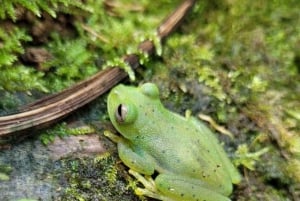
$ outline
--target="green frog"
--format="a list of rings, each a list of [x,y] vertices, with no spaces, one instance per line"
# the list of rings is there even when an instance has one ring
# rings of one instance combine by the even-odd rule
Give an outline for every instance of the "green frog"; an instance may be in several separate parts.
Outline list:
[[[242,178],[227,156],[225,152],[212,131],[203,123],[191,116],[184,117],[170,111],[164,107],[160,100],[158,87],[152,83],[146,83],[138,87],[119,85],[113,88],[109,94],[107,106],[110,119],[113,125],[121,136],[106,132],[106,136],[117,143],[119,156],[123,163],[130,168],[129,172],[139,180],[143,184],[145,188],[139,188],[135,191],[140,194],[161,200],[168,201],[231,201],[228,197],[232,192],[233,184],[238,184]]]

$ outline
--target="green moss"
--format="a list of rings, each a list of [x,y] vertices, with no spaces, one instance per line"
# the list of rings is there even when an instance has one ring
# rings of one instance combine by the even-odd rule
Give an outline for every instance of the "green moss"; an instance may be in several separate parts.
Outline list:
[[[10,174],[12,171],[12,167],[8,165],[2,164],[0,162],[0,181],[8,181],[10,178]]]
[[[130,53],[137,52],[137,44],[149,36],[153,36],[156,30],[155,29],[168,12],[173,9],[175,2],[167,1],[162,1],[154,3],[147,1],[113,1],[115,2],[90,0],[84,3],[75,1],[59,0],[48,2],[37,0],[28,3],[24,1],[15,0],[13,1],[4,1],[0,11],[0,16],[3,20],[1,24],[5,25],[0,30],[1,49],[0,52],[0,91],[10,92],[12,94],[17,91],[25,92],[30,96],[32,91],[39,91],[45,93],[51,93],[59,91],[91,75],[100,70],[107,64],[113,64],[125,54]],[[40,61],[36,64],[25,62],[21,59],[27,47],[33,47],[45,49],[50,56],[47,59]],[[143,62],[147,62],[147,58],[143,58]],[[23,12],[30,11],[24,16]],[[131,79],[135,75],[131,72]]]
[[[247,168],[251,170],[255,170],[255,165],[258,160],[259,163],[260,159],[260,156],[264,154],[268,151],[268,148],[265,148],[260,150],[256,152],[249,152],[249,147],[245,144],[241,144],[243,145],[239,145],[235,154],[236,157],[234,161],[235,166],[239,166],[242,165]]]
[[[46,82],[47,87],[54,91],[60,91],[69,86],[73,84],[77,81],[87,77],[94,74],[98,71],[97,67],[95,64],[94,60],[96,56],[95,52],[88,51],[88,45],[86,41],[81,39],[77,39],[73,40],[71,39],[65,40],[61,39],[59,35],[55,34],[53,36],[53,41],[48,44],[48,48],[53,57],[54,58],[47,62],[43,66],[44,70],[51,69],[52,73],[47,75]]]
[[[196,106],[190,106],[194,112],[201,112],[211,114],[218,122],[226,125],[235,135],[236,146],[240,147],[236,153],[240,163],[253,170],[257,175],[251,174],[249,180],[256,179],[258,183],[253,185],[265,185],[269,189],[267,199],[290,199],[292,196],[284,186],[288,184],[293,187],[299,192],[297,185],[299,178],[295,175],[299,168],[299,132],[300,124],[298,116],[300,95],[299,90],[299,28],[300,22],[296,1],[291,0],[286,2],[278,1],[263,2],[259,1],[229,1],[203,2],[198,4],[187,24],[182,29],[185,35],[179,34],[172,35],[164,46],[163,60],[169,72],[163,72],[159,70],[154,71],[153,80],[160,83],[162,91],[169,90],[166,94],[171,97],[172,102],[177,102],[178,98],[183,103],[180,107],[186,107],[186,103],[193,102]],[[260,133],[265,133],[264,137],[257,141],[253,147],[253,139],[260,138]],[[278,146],[276,151],[263,152],[273,146]],[[201,105],[207,97],[211,97],[207,106]],[[252,200],[257,200],[260,195],[260,188],[252,191],[259,195]],[[272,180],[278,181],[279,189],[272,186]],[[271,164],[267,164],[266,158],[276,158]],[[249,147],[257,152],[249,155]],[[194,84],[195,80],[199,82],[196,88]],[[268,174],[268,180],[261,179]],[[246,199],[241,198],[237,200],[249,200],[245,194]],[[203,95],[201,100],[196,94]],[[271,165],[276,166],[276,168],[271,169]],[[287,154],[283,157],[280,152]],[[186,95],[191,99],[185,99]]]
[[[39,0],[28,1],[18,0],[5,0],[1,1],[2,6],[0,10],[0,18],[3,19],[10,18],[14,21],[16,21],[18,17],[18,12],[20,8],[21,7],[32,12],[36,16],[40,17],[42,16],[42,12],[46,12],[55,18],[57,13],[57,10],[60,5],[67,6],[72,6],[79,7],[82,9],[86,8],[81,2],[65,0],[54,0],[46,2],[47,1]]]
[[[60,124],[58,124],[52,128],[46,130],[39,135],[39,138],[44,145],[46,145],[53,141],[55,138],[57,136],[62,138],[66,136],[73,135],[83,135],[95,132],[93,128],[89,126],[85,126],[73,128],[68,127],[68,125],[64,122]]]
[[[23,65],[19,64],[15,64],[18,59],[17,55],[25,52],[22,46],[23,42],[31,41],[31,36],[27,35],[25,31],[17,27],[16,27],[8,31],[0,27],[0,38],[1,42],[0,57],[0,68],[1,72],[0,77],[0,91],[6,90],[7,91],[13,91],[34,89],[38,89],[43,91],[47,91],[45,87],[39,82],[41,77],[44,74],[34,71],[33,69],[27,68]]]
[[[168,107],[182,113],[187,109],[192,109],[193,113],[203,112],[212,116],[219,123],[224,124],[235,136],[234,142],[226,143],[226,148],[232,153],[235,146],[240,147],[236,153],[240,164],[248,168],[239,167],[250,182],[245,191],[237,189],[237,200],[287,200],[292,198],[291,190],[297,194],[299,179],[299,134],[300,129],[299,114],[300,30],[298,0],[242,1],[233,0],[227,1],[198,1],[196,7],[176,34],[172,35],[163,46],[161,58],[150,60],[146,57],[141,57],[146,69],[138,69],[134,83],[149,81],[157,82],[161,89],[161,94]],[[157,25],[175,6],[180,1],[134,1],[105,1],[89,0],[83,5],[79,3],[60,0],[42,4],[34,0],[32,5],[15,1],[5,1],[0,11],[1,23],[9,28],[0,30],[0,95],[6,99],[0,99],[0,108],[3,113],[19,105],[19,100],[14,102],[15,92],[24,91],[30,95],[32,91],[49,92],[59,91],[95,73],[108,64],[121,64],[120,59],[124,54],[137,52],[137,44],[146,38],[153,38]],[[65,177],[70,184],[64,194],[66,200],[88,200],[88,196],[96,196],[100,199],[107,199],[104,190],[111,193],[110,189],[101,189],[102,179],[106,178],[105,185],[113,188],[119,185],[120,173],[114,162],[102,165],[102,160],[91,162],[78,159],[63,161],[62,166],[66,168]],[[39,64],[45,69],[43,71],[32,65],[25,63],[20,59],[26,48],[33,46],[45,48],[52,58]],[[56,135],[63,136],[70,133],[86,133],[86,131],[71,130],[62,124],[45,132],[40,138],[47,145]],[[38,39],[42,36],[31,35],[33,30],[37,29],[39,24],[48,22],[47,14],[58,29],[52,27],[43,41]],[[23,16],[21,20],[16,14],[23,8],[33,14],[30,19]],[[102,118],[95,117],[91,119],[103,119],[103,109],[91,104],[99,111]],[[263,155],[257,154],[266,149],[271,150]],[[78,113],[84,119],[87,113]],[[67,31],[60,34],[57,30]],[[117,189],[114,194],[120,196]],[[264,137],[260,138],[261,133],[265,133]],[[78,173],[82,169],[88,171]],[[96,168],[103,171],[99,173]],[[273,180],[277,186],[272,185]]]
[[[7,32],[2,27],[0,30],[0,38],[2,42],[1,45],[1,50],[0,65],[2,66],[6,65],[10,65],[17,60],[17,57],[13,54],[16,53],[23,53],[22,42],[25,41],[30,41],[31,37],[25,33],[25,31],[20,29],[16,27],[16,28]]]
[[[131,190],[128,189],[120,171],[117,167],[117,163],[116,158],[110,155],[105,155],[103,156],[99,156],[94,159],[89,158],[83,159],[65,159],[60,162],[61,168],[57,174],[60,179],[62,183],[63,191],[60,196],[55,199],[58,200],[62,200],[66,201],[71,200],[78,200],[83,201],[96,199],[101,200],[125,200],[139,200],[134,196],[129,196],[129,191],[133,195]],[[76,168],[74,168],[74,164],[76,164]]]

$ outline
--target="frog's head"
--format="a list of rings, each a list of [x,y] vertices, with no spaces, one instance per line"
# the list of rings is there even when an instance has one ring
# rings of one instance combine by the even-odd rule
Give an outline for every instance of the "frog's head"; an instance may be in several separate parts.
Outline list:
[[[115,128],[126,138],[130,139],[139,134],[140,132],[151,118],[155,118],[155,112],[159,110],[160,107],[162,107],[159,97],[159,92],[158,88],[155,84],[151,83],[146,83],[138,87],[126,86],[121,84],[112,89],[110,93],[109,93],[107,106],[110,119]]]

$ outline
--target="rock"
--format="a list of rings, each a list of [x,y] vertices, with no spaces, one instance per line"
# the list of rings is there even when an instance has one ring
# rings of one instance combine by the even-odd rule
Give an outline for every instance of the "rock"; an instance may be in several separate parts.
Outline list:
[[[48,148],[50,152],[50,158],[54,160],[58,160],[62,158],[69,157],[78,157],[87,156],[93,154],[100,154],[106,152],[103,142],[101,142],[98,135],[94,134],[93,134],[88,135],[70,136],[62,138],[56,137],[52,143],[48,145]]]

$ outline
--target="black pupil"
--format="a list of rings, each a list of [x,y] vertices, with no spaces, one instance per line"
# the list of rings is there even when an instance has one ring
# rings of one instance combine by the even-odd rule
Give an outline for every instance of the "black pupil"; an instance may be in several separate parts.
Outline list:
[[[124,118],[126,118],[123,116],[127,114],[126,113],[124,110],[124,105],[120,104],[117,108],[116,113],[116,117],[117,121],[121,123],[122,122],[124,122]],[[123,113],[125,112],[125,114]]]
[[[118,116],[122,118],[123,114],[122,116],[122,106],[123,108],[122,104],[120,104],[117,109]]]

